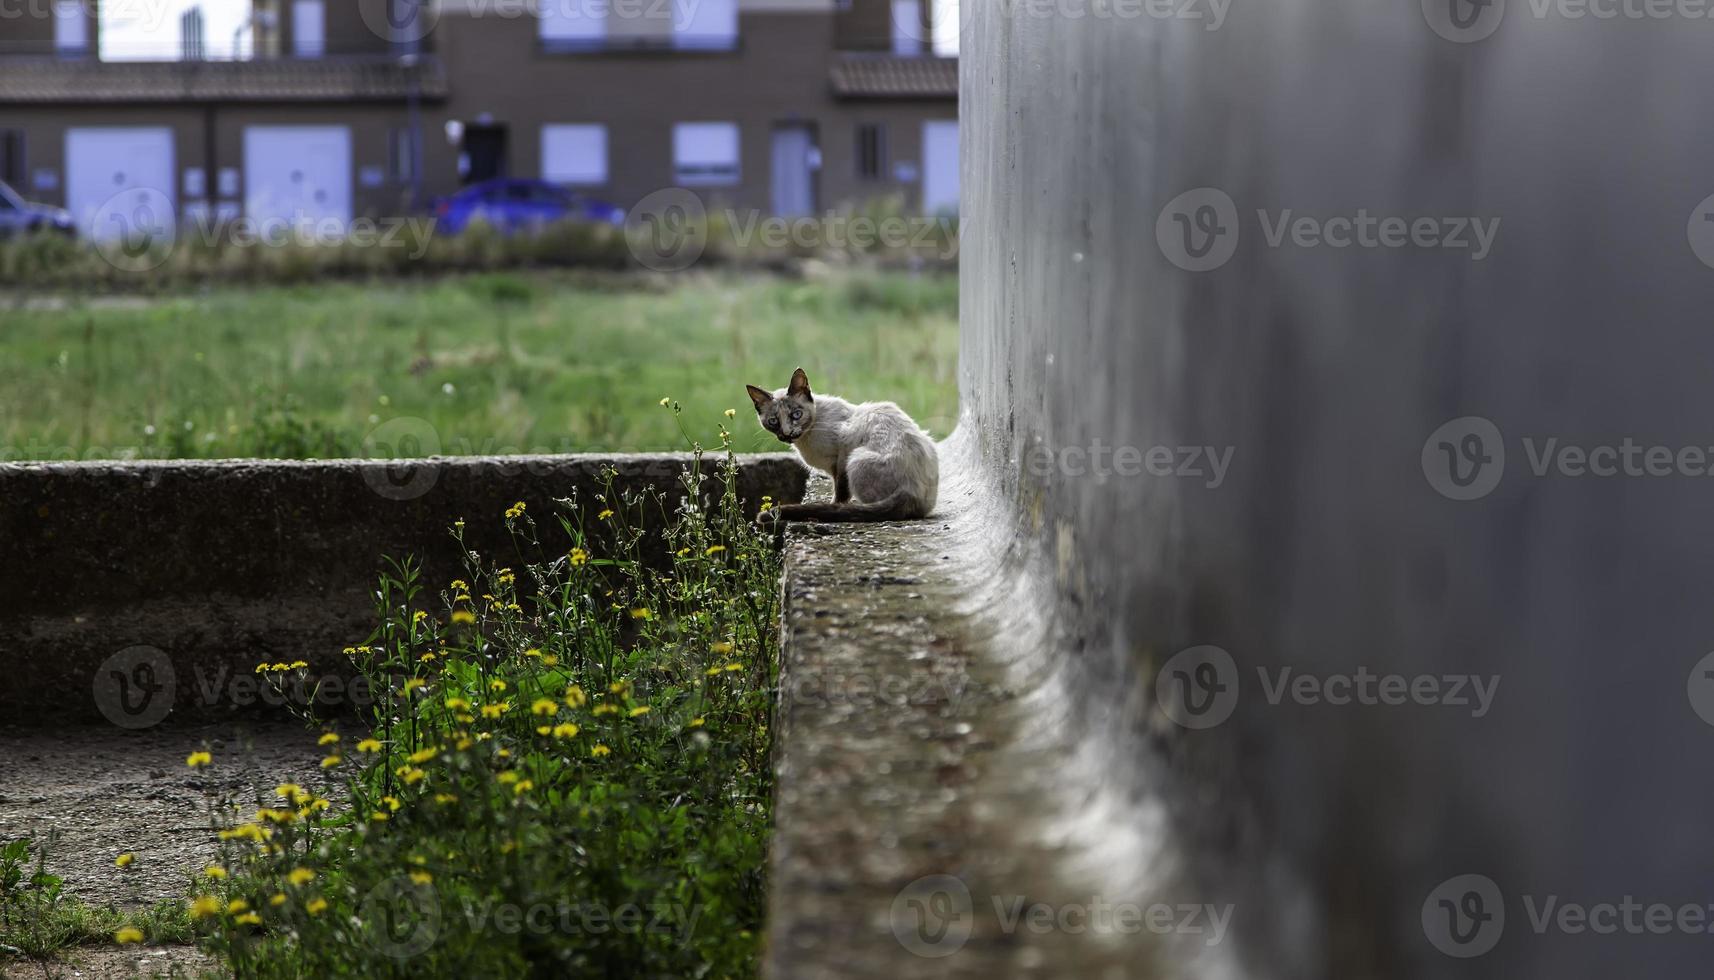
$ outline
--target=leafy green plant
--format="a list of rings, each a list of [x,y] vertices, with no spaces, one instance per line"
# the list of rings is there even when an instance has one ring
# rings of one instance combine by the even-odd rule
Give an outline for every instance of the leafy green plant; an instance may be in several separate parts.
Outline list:
[[[558,512],[540,521],[522,501],[498,516],[510,531],[511,554],[495,558],[464,549],[464,573],[449,583],[429,583],[411,559],[388,562],[375,591],[378,624],[366,643],[346,652],[378,697],[361,732],[338,731],[337,719],[315,718],[327,768],[344,786],[324,796],[287,783],[247,821],[219,828],[222,858],[205,872],[191,907],[211,946],[238,977],[381,975],[723,977],[754,973],[763,913],[779,563],[770,538],[750,521],[736,491],[737,460],[722,429],[723,459],[697,458],[682,480],[677,507],[659,495],[620,492],[610,471],[601,494],[558,501]],[[290,683],[288,664],[258,665],[277,683]],[[464,545],[464,521],[450,531]]]
[[[25,837],[0,844],[0,964],[6,954],[46,961],[69,947],[110,943],[123,932],[127,941],[159,943],[185,943],[192,938],[183,902],[166,901],[144,910],[124,911],[111,907],[95,908],[63,893],[64,880],[46,870],[48,854],[58,839],[52,836],[40,846]]]

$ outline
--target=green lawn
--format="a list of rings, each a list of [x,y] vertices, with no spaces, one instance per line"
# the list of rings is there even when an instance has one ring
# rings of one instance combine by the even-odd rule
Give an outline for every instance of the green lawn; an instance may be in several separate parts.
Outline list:
[[[662,396],[681,402],[689,432],[707,442],[723,409],[739,409],[737,446],[744,451],[782,448],[754,426],[743,384],[781,385],[802,364],[817,389],[859,400],[895,400],[938,436],[945,436],[956,413],[956,278],[944,275],[853,273],[802,281],[734,274],[657,277],[545,273],[465,276],[435,280],[216,290],[174,297],[12,308],[0,299],[0,459],[285,457],[290,458],[406,454],[455,454],[677,449],[686,443]]]

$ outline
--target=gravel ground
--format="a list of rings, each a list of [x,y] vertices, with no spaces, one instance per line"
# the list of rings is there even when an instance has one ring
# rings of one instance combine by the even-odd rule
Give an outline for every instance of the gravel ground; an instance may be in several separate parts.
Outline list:
[[[48,856],[48,870],[65,878],[67,893],[95,906],[142,907],[185,894],[187,878],[216,855],[216,841],[209,824],[224,801],[252,809],[257,801],[273,799],[273,786],[288,780],[318,791],[329,790],[318,764],[325,751],[316,746],[316,734],[291,721],[251,721],[205,726],[164,726],[137,732],[113,728],[84,728],[62,731],[0,727],[0,841],[26,836],[42,843],[52,831],[59,835]],[[0,978],[112,978],[206,975],[215,964],[192,947],[138,948],[101,947],[69,951],[60,962],[47,964],[0,960]],[[215,756],[212,767],[190,770],[184,760],[191,751],[206,748]],[[114,867],[115,856],[125,851],[135,852],[136,861],[124,873]]]

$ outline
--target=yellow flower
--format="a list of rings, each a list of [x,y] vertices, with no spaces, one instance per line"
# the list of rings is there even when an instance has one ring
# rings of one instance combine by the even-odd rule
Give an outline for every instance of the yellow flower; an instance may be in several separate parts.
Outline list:
[[[610,509],[603,509],[598,515],[598,520],[608,520],[613,516],[614,512]]]
[[[420,750],[409,756],[409,761],[414,764],[422,764],[433,760],[438,755],[439,749],[431,746]]]
[[[450,584],[451,589],[455,591],[468,591],[468,585],[463,579],[454,579]]]
[[[217,914],[220,910],[220,902],[212,896],[199,896],[193,900],[189,910],[190,917],[194,920],[199,920]]]
[[[513,789],[515,795],[521,795],[525,792],[533,788],[533,782],[527,779],[517,782]]]
[[[701,727],[705,724],[705,719],[699,716],[693,719],[688,726],[692,728]]]
[[[282,891],[271,896],[269,900],[269,904],[274,907],[278,907],[284,905],[288,900],[287,895]]]
[[[743,668],[742,664],[734,662],[735,663],[729,663],[725,665],[724,669],[729,672],[740,672]]]
[[[287,782],[278,785],[275,789],[276,796],[280,798],[294,798],[303,791],[301,787],[294,783]]]
[[[496,719],[500,717],[511,709],[511,704],[508,702],[500,702],[502,703],[491,705],[486,705],[482,707],[481,712],[485,718]]]
[[[122,944],[129,944],[140,943],[145,939],[142,931],[134,927],[127,926],[119,929],[114,936],[115,942]]]
[[[507,690],[507,685],[505,681],[500,679],[495,679],[489,682],[489,688],[492,692],[499,693]]]
[[[555,737],[562,738],[568,738],[575,737],[580,730],[578,726],[569,722],[557,725],[552,729],[552,733]]]
[[[228,905],[226,910],[228,914],[235,915],[247,911],[249,907],[248,903],[242,899],[233,899]]]
[[[538,735],[546,736],[550,734],[552,730],[552,726],[548,725],[540,725],[535,728]]]
[[[300,661],[295,661],[290,665],[291,669],[305,669],[309,666],[306,661],[298,660]]]
[[[446,698],[444,702],[445,707],[452,710],[461,710],[466,711],[471,707],[470,702],[465,699],[457,697]]]
[[[327,909],[328,905],[327,901],[322,898],[315,898],[305,904],[305,910],[309,915],[314,916],[318,915]]]
[[[250,912],[237,916],[234,920],[235,924],[244,925],[260,925],[262,921],[260,915],[254,912]]]
[[[459,739],[455,746],[456,750],[463,751],[468,749],[473,746],[474,743],[472,739],[467,737]]]
[[[573,566],[581,566],[587,563],[588,559],[588,554],[583,548],[573,548],[568,556],[569,563]]]
[[[329,732],[322,735],[318,740],[318,746],[326,746],[339,743],[340,737],[338,734]]]
[[[505,516],[509,519],[515,519],[523,515],[526,510],[526,506],[525,502],[519,501],[506,511]]]
[[[258,674],[267,672],[269,668],[269,664],[267,662],[263,662],[256,665],[253,672]],[[353,652],[348,649],[347,653]]]
[[[542,657],[542,652],[536,648],[529,648],[522,653],[525,658],[538,659]]]
[[[514,783],[520,778],[518,772],[511,770],[501,771],[495,778],[503,784],[510,784]]]
[[[475,616],[473,612],[469,610],[459,609],[452,612],[450,619],[453,624],[473,624],[475,621]]]
[[[425,770],[413,768],[407,770],[401,774],[403,780],[406,785],[414,785],[422,781],[426,776]]]
[[[620,710],[618,706],[613,704],[601,704],[592,709],[592,714],[596,715],[617,714]]]
[[[445,793],[437,793],[434,797],[434,801],[439,804],[448,805],[457,803],[459,798],[455,794]]]
[[[382,743],[375,739],[369,738],[360,741],[355,748],[361,753],[379,753],[382,749]]]
[[[320,763],[321,768],[326,769],[339,765],[342,761],[342,757],[338,755],[331,755],[322,759]]]
[[[389,815],[382,811],[374,811],[371,815],[371,820],[374,822],[387,822],[389,819]]]
[[[428,618],[428,613],[422,610],[418,610],[413,615],[413,624],[420,623]]]
[[[718,666],[709,667],[705,672],[705,676],[717,676],[722,672],[722,668]]]
[[[659,405],[662,407],[667,407],[670,403],[670,397],[671,396],[660,398]]]
[[[396,812],[403,806],[402,802],[396,797],[388,795],[382,797],[382,803],[392,812]]]
[[[736,410],[729,408],[723,411],[726,418],[734,418],[736,414]]]
[[[730,642],[723,641],[712,644],[711,648],[712,652],[718,655],[723,655],[728,654],[734,649],[734,645]]]
[[[422,871],[410,872],[410,880],[415,884],[423,887],[432,883],[433,878],[430,873]]]
[[[629,710],[629,717],[634,718],[647,714],[651,711],[651,707],[647,706],[639,706]]]
[[[591,755],[597,757],[610,755],[610,749],[603,744],[597,744],[591,748]]]
[[[723,552],[727,550],[724,545],[714,545],[709,547],[705,551],[705,556],[712,556]]]
[[[186,761],[187,766],[194,768],[200,768],[208,766],[212,763],[212,758],[211,753],[204,751],[197,751],[189,754]]]
[[[405,681],[404,690],[408,693],[426,687],[427,681],[421,678],[410,678]]]
[[[652,618],[652,614],[651,610],[645,607],[635,608],[630,610],[630,614],[633,619],[646,620]]]
[[[307,868],[300,867],[294,869],[288,873],[287,879],[290,884],[300,887],[309,883],[315,879],[316,875],[314,871]]]
[[[130,852],[120,853],[116,858],[114,863],[116,867],[122,869],[131,865],[135,859],[135,855]]]
[[[203,874],[210,879],[219,880],[227,877],[227,872],[223,867],[217,866],[209,866],[204,869]]]
[[[576,685],[571,685],[567,690],[564,697],[566,702],[570,707],[577,708],[584,706],[587,702],[587,696],[580,686]]]
[[[550,699],[543,698],[535,701],[532,705],[531,710],[533,714],[541,716],[551,715],[557,712],[558,706],[556,702]]]
[[[271,666],[271,671],[282,672],[291,669],[289,663],[279,662],[281,663],[276,663]]]

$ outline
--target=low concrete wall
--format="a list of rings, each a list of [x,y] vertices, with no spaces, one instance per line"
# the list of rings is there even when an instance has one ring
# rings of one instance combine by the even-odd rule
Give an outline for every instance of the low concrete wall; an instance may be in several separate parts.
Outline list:
[[[258,661],[304,661],[329,674],[343,671],[342,648],[362,642],[373,625],[372,592],[383,557],[418,556],[427,580],[437,591],[460,571],[460,555],[447,530],[463,517],[470,546],[485,556],[513,551],[501,515],[515,502],[524,500],[550,548],[563,541],[552,500],[572,496],[593,506],[606,467],[614,468],[616,490],[664,494],[670,512],[684,496],[680,480],[692,461],[688,454],[444,458],[396,464],[368,461],[201,461],[0,465],[0,535],[5,557],[0,578],[0,721],[30,724],[105,720],[140,728],[173,716],[221,713],[259,703],[251,670]],[[807,472],[793,455],[754,455],[741,460],[739,493],[753,513],[763,494],[785,502],[801,499]],[[714,473],[719,460],[707,457],[703,472]]]

